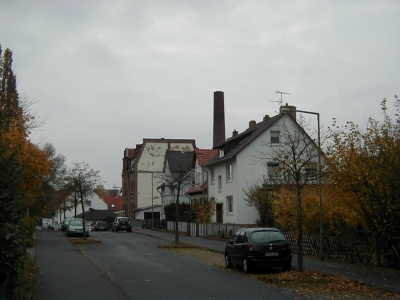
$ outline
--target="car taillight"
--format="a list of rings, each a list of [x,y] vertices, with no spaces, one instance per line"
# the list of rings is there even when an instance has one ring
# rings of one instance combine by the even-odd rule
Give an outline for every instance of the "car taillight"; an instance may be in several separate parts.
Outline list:
[[[249,244],[247,244],[248,247],[248,251],[254,251],[254,249],[253,245]]]

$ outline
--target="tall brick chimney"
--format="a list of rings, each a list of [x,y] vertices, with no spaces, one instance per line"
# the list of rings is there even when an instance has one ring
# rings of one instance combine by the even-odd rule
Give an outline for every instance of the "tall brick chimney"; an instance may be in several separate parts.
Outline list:
[[[215,147],[220,144],[224,142],[225,142],[225,126],[224,105],[224,93],[221,91],[217,91],[215,92],[214,93],[214,109],[213,130],[213,147]]]

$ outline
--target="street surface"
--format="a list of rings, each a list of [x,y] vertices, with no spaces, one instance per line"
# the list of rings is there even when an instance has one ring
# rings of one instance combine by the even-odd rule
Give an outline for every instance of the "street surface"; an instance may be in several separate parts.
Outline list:
[[[37,276],[37,281],[33,294],[33,299],[129,299],[242,299],[303,299],[305,298],[281,288],[266,285],[246,276],[215,267],[177,254],[158,249],[157,246],[169,242],[140,234],[120,232],[116,233],[108,232],[91,232],[91,237],[99,239],[102,243],[82,245],[83,252],[78,251],[76,247],[72,245],[64,234],[58,231],[37,231],[36,263],[40,270]]]

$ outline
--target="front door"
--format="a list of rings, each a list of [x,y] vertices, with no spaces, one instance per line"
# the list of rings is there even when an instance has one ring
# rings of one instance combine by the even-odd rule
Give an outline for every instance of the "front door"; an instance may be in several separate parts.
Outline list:
[[[217,203],[216,206],[216,222],[219,223],[223,223],[223,204],[221,203]]]

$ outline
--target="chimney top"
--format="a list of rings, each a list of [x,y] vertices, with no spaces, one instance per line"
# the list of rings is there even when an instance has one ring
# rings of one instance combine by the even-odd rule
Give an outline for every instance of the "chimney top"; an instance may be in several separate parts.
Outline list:
[[[232,134],[232,137],[236,137],[234,136],[238,135],[238,132],[235,128]]]
[[[255,120],[251,120],[249,123],[249,127],[256,125],[256,121]]]
[[[285,113],[289,113],[296,121],[296,107],[291,105],[288,105],[287,102],[285,106],[281,106],[280,108],[280,112],[281,114]]]
[[[270,117],[269,115],[265,115],[263,119],[263,121],[265,121],[271,118]]]

